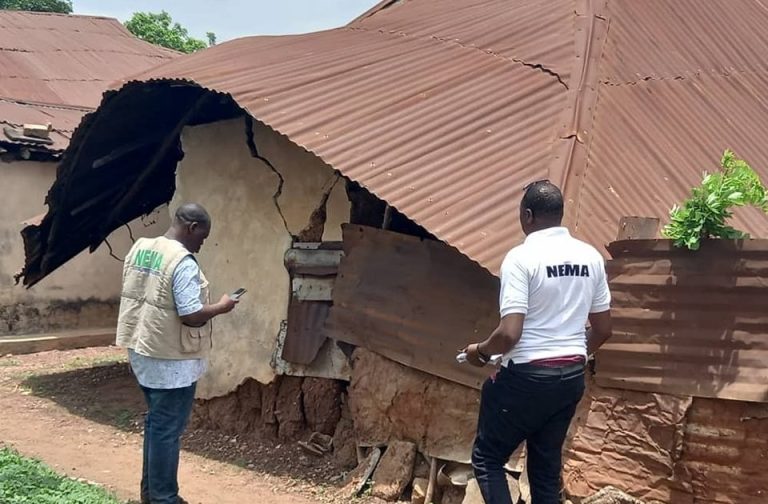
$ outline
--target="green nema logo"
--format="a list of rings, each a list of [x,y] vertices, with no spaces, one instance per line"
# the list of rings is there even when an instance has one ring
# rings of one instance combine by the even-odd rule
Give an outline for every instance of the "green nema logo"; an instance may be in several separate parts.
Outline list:
[[[163,255],[156,251],[141,249],[137,251],[134,261],[134,266],[140,268],[159,272],[161,269],[163,261]]]

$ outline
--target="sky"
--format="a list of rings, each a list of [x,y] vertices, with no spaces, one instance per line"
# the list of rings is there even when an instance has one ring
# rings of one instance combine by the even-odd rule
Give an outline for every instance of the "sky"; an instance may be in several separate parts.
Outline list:
[[[158,12],[165,9],[176,22],[187,28],[192,36],[206,40],[206,32],[215,32],[218,42],[249,35],[274,35],[312,32],[342,26],[377,4],[380,0],[74,0],[74,13],[106,16],[125,21],[136,11]]]

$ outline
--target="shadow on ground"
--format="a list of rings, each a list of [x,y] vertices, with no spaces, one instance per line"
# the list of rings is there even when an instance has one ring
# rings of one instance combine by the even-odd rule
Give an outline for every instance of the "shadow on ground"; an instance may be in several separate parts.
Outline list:
[[[39,371],[23,380],[20,384],[36,396],[53,401],[72,413],[95,422],[111,426],[126,432],[142,433],[145,408],[143,396],[126,362],[120,362],[57,372],[47,373]],[[253,435],[236,436],[213,430],[197,429],[186,432],[183,441],[184,449],[207,458],[239,466],[248,470],[312,484],[337,486],[342,481],[342,472],[330,458],[318,458],[307,454],[295,443],[279,443],[275,440],[260,438]]]

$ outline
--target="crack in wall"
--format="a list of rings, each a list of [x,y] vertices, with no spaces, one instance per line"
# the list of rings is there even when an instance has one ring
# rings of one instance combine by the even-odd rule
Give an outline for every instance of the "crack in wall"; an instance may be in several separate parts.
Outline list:
[[[272,197],[275,206],[283,222],[285,228],[292,240],[294,237],[290,230],[285,216],[279,203],[279,197],[281,196],[285,180],[283,176],[269,160],[259,153],[254,138],[253,118],[249,115],[245,115],[245,122],[246,141],[252,156],[262,162],[272,171],[276,174],[279,180],[277,189]]]
[[[327,205],[333,190],[341,179],[341,175],[337,172],[335,176],[327,189],[324,189],[318,206],[312,212],[309,218],[308,224],[296,235],[296,241],[301,242],[321,242],[324,232],[327,219]]]
[[[569,86],[556,71],[538,63],[531,63],[519,58],[514,58],[502,55],[490,49],[468,45],[458,40],[441,37],[434,35],[427,37],[416,36],[403,32],[389,31],[380,29],[376,30],[371,30],[357,26],[353,27],[349,27],[346,29],[354,31],[377,32],[384,35],[397,36],[418,40],[434,40],[442,43],[456,46],[461,48],[479,52],[511,63],[515,63],[520,65],[540,71],[545,74],[555,78],[559,84],[563,85],[567,91]]]

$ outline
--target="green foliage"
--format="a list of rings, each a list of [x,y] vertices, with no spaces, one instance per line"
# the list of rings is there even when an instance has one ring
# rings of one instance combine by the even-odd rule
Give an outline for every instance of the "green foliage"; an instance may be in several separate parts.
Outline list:
[[[120,504],[117,499],[101,488],[60,476],[38,461],[22,457],[16,452],[7,448],[0,448],[0,501],[4,504]]]
[[[185,53],[191,53],[208,47],[206,42],[192,37],[188,34],[188,30],[178,23],[174,23],[170,15],[165,10],[159,13],[137,12],[125,24],[126,28],[137,37],[150,43]],[[207,33],[209,41],[215,42],[215,34]]]
[[[42,12],[49,12],[71,14],[73,9],[71,0],[0,0],[0,10],[20,10]]]
[[[726,150],[721,161],[722,168],[719,172],[705,175],[700,186],[692,189],[691,197],[683,203],[682,207],[675,205],[670,212],[670,223],[663,229],[663,234],[674,241],[675,246],[696,250],[700,247],[700,240],[710,238],[735,239],[748,238],[747,234],[726,225],[726,220],[733,216],[730,208],[753,205],[768,213],[768,199],[766,189],[753,169],[743,160],[736,158],[731,150]]]

